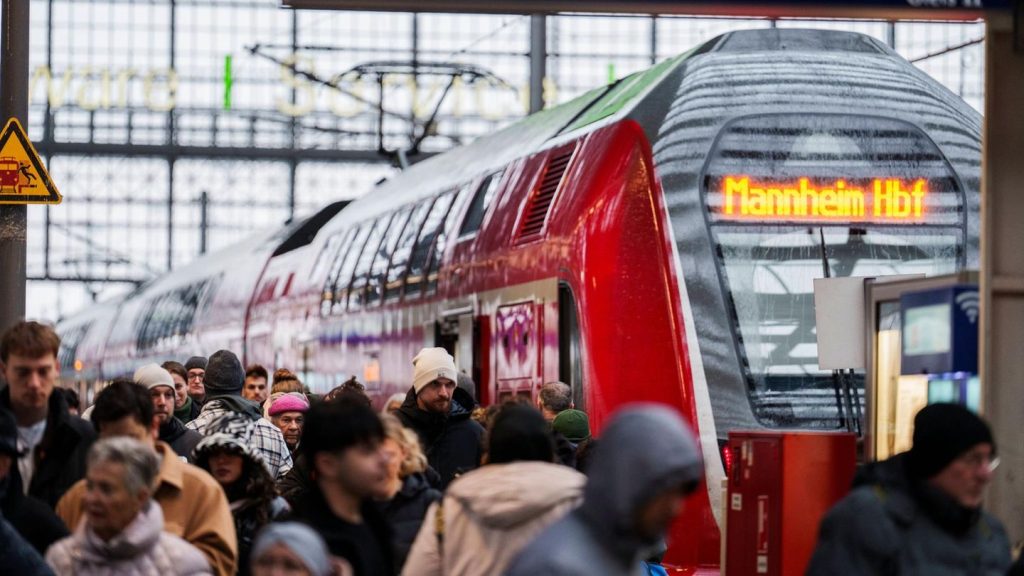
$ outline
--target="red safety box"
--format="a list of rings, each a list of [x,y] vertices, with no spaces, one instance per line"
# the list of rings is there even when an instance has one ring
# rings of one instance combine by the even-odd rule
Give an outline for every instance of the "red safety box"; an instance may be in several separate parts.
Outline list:
[[[727,530],[725,574],[729,576],[803,576],[815,546],[820,521],[829,508],[849,491],[856,464],[856,435],[847,433],[750,431],[736,431],[729,434],[728,447],[732,464],[729,474],[727,497]]]

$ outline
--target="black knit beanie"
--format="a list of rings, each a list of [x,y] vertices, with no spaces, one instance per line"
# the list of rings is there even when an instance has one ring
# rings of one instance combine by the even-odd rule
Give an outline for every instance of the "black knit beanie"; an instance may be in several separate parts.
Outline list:
[[[488,436],[488,462],[492,464],[507,463],[517,461],[536,461],[553,462],[555,453],[553,439],[549,426],[539,411],[530,406],[513,404],[502,407],[495,417]]]
[[[996,446],[989,427],[980,417],[961,405],[946,403],[927,405],[915,416],[913,438],[913,445],[908,455],[908,471],[914,476],[921,479],[932,478],[960,456],[978,444],[986,443],[991,445],[994,455]]]
[[[220,350],[210,357],[206,367],[204,382],[207,397],[230,395],[240,395],[244,384],[245,372],[239,360],[235,354],[226,350]]]
[[[187,372],[193,369],[199,369],[206,370],[208,362],[207,358],[199,356],[192,356],[185,364],[185,368]]]

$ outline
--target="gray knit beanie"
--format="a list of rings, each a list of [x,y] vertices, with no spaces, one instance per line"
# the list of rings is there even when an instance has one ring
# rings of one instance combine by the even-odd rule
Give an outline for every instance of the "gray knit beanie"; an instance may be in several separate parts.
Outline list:
[[[328,576],[331,572],[331,567],[326,547],[321,537],[312,529],[306,525],[294,522],[269,523],[260,533],[253,546],[251,557],[253,566],[268,549],[277,544],[283,544],[299,557],[314,576]]]

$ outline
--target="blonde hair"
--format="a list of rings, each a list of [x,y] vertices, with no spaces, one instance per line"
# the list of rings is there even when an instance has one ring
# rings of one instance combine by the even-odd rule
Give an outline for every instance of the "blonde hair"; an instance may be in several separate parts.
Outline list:
[[[418,435],[413,431],[404,427],[396,417],[390,414],[386,414],[381,416],[386,438],[395,441],[403,450],[406,454],[399,471],[399,477],[404,478],[412,474],[424,472],[427,467],[427,459],[422,450]]]

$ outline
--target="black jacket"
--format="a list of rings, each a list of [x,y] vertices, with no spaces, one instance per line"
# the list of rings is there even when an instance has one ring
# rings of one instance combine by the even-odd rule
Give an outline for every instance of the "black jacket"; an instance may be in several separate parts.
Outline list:
[[[171,446],[175,453],[186,458],[189,463],[193,462],[192,454],[196,446],[204,437],[196,431],[186,428],[178,418],[171,416],[171,418],[163,423],[160,427],[159,432],[159,439]]]
[[[820,525],[818,542],[806,572],[807,576],[916,575],[941,576],[1005,576],[1011,562],[1008,537],[999,521],[982,510],[972,510],[961,507],[954,500],[907,473],[905,453],[864,467],[858,472],[853,490],[827,513]]]
[[[478,467],[482,453],[482,438],[484,430],[478,423],[470,418],[474,403],[468,393],[457,387],[454,392],[449,413],[444,415],[427,412],[418,407],[415,389],[410,389],[403,404],[396,415],[404,426],[413,430],[418,434],[429,463],[441,476],[440,489],[444,490],[456,476]]]
[[[391,531],[387,522],[375,504],[368,500],[363,504],[361,511],[364,525],[357,527],[342,520],[334,515],[318,488],[312,488],[293,503],[291,513],[283,516],[282,520],[303,522],[313,528],[324,540],[331,554],[347,560],[352,566],[356,576],[384,576],[394,573],[394,568],[391,547]],[[367,558],[375,556],[380,559],[381,565],[378,570],[371,567]],[[357,541],[353,536],[357,529],[364,536],[369,531],[369,540]],[[374,549],[368,550],[371,545]]]
[[[50,393],[46,429],[35,454],[36,466],[29,489],[28,494],[54,508],[62,495],[75,483],[85,476],[87,454],[96,436],[92,426],[83,419],[70,415],[63,394]],[[0,405],[10,410],[10,391],[5,387],[0,394]],[[22,482],[17,466],[12,466],[11,474],[18,477],[18,483]]]
[[[432,503],[441,499],[442,493],[432,488],[423,474],[412,474],[404,479],[402,487],[392,500],[376,503],[393,531],[392,540],[394,554],[396,574],[401,571],[413,543],[423,523],[427,510]]]
[[[293,506],[304,499],[306,495],[314,486],[312,482],[305,455],[300,452],[293,460],[293,466],[277,484],[278,492]]]
[[[232,514],[235,524],[238,547],[238,576],[249,576],[251,572],[250,558],[253,544],[258,533],[266,524],[260,521],[258,506],[239,502],[232,502]],[[266,512],[267,523],[284,517],[289,512],[289,506],[285,500],[279,496],[269,503]]]
[[[13,527],[41,556],[45,554],[50,545],[70,534],[69,530],[51,508],[42,502],[30,496],[25,496],[19,478],[9,474],[0,483],[0,509],[3,515]],[[16,469],[16,464],[12,464],[12,469]]]
[[[21,536],[7,521],[4,517],[0,514],[0,565],[4,574],[10,574],[38,576],[53,576],[53,571],[45,562],[42,556],[27,542]]]

